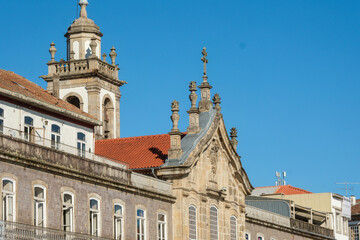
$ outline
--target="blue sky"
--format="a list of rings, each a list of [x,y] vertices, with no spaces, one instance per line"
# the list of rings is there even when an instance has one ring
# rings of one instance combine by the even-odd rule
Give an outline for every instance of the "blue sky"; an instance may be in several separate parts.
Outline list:
[[[333,192],[344,194],[343,186],[334,184],[338,182],[360,182],[360,107],[360,16],[360,2],[321,0],[316,1],[260,0],[256,1],[174,0],[121,0],[89,0],[88,17],[94,20],[104,34],[102,41],[102,51],[108,53],[113,44],[117,48],[119,68],[119,78],[128,82],[121,90],[121,137],[166,133],[171,130],[170,103],[175,99],[180,102],[180,129],[185,132],[188,122],[186,111],[190,108],[188,85],[191,80],[200,84],[202,73],[201,50],[206,45],[208,52],[208,80],[213,87],[212,94],[219,93],[222,99],[222,110],[227,128],[238,127],[238,151],[242,158],[242,162],[254,187],[274,185],[276,171],[287,171],[289,184],[315,192]],[[0,0],[1,46],[0,68],[13,71],[46,88],[46,84],[39,76],[47,73],[46,62],[50,60],[49,45],[54,40],[57,49],[56,60],[66,57],[64,33],[77,15],[76,0],[46,0],[26,1]],[[360,185],[353,185],[353,194],[360,198]]]

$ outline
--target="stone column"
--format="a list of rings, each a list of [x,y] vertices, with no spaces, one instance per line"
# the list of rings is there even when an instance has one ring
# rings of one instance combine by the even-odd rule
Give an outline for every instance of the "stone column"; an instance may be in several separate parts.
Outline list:
[[[189,89],[191,93],[189,96],[191,103],[191,107],[189,111],[186,112],[189,114],[189,126],[187,129],[187,133],[190,134],[194,134],[199,132],[200,131],[199,122],[199,110],[196,106],[197,95],[195,92],[197,91],[196,86],[196,82],[194,81],[193,80],[190,84]]]
[[[180,118],[179,113],[178,115],[179,109],[179,104],[175,99],[172,103],[171,108],[172,114],[171,119],[173,123],[173,127],[170,133],[169,132],[170,138],[170,148],[168,152],[168,159],[178,159],[180,158],[182,154],[181,145],[181,133],[179,129],[178,128],[178,122]]]
[[[116,107],[115,116],[116,121],[114,125],[115,125],[116,131],[114,133],[114,138],[120,138],[120,101],[121,95],[120,90],[118,94],[117,92],[115,95],[115,102],[116,100],[115,107]]]
[[[88,95],[88,113],[94,117],[98,120],[102,121],[101,117],[100,106],[100,91],[101,87],[96,84],[96,82],[91,83],[86,87]],[[101,139],[103,138],[102,131],[102,127],[100,126],[96,127],[95,128],[95,134],[96,140]]]

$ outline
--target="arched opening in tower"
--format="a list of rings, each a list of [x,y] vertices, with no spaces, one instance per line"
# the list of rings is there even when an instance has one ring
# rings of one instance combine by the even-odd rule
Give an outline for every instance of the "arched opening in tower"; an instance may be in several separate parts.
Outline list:
[[[75,106],[80,109],[80,102],[79,98],[78,98],[75,96],[69,96],[66,100],[67,102]]]
[[[110,99],[109,98],[105,98],[103,105],[103,135],[105,139],[112,138],[113,138],[114,134],[113,135],[114,123],[114,108],[112,103]]]

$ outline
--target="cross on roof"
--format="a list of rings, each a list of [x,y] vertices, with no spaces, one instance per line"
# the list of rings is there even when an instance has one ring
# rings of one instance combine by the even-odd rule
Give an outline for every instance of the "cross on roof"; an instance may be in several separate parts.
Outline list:
[[[204,47],[202,52],[203,58],[202,56],[201,61],[205,62],[204,63],[204,75],[206,75],[206,64],[208,63],[208,59],[206,58],[207,56],[206,47]]]

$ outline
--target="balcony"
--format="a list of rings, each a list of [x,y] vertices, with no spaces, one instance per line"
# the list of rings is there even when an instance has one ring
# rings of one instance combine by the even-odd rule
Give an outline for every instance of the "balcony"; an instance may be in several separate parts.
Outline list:
[[[0,221],[0,239],[14,239],[31,240],[33,239],[52,240],[107,240],[110,238],[102,238],[89,235],[63,231],[59,230],[39,227],[35,227],[35,226],[17,223],[14,222]]]
[[[300,229],[309,232],[314,233],[325,236],[330,237],[334,237],[334,233],[332,229],[325,228],[317,225],[312,224],[302,221],[294,219],[290,219],[290,226],[293,228]]]
[[[129,166],[128,163],[122,162],[108,158],[97,155],[89,151],[84,150],[52,140],[41,137],[35,130],[35,134],[29,134],[19,130],[2,126],[0,128],[0,134],[1,134],[25,141],[34,144],[46,147],[58,151],[63,152],[87,159],[93,160],[97,162],[104,163],[125,169],[128,169]]]

